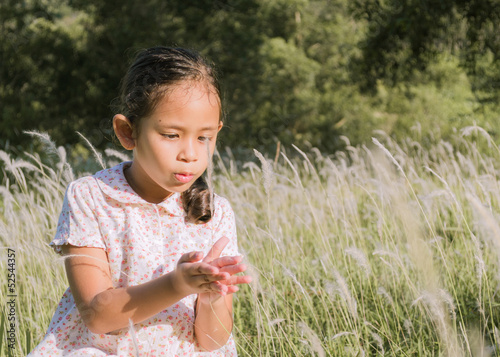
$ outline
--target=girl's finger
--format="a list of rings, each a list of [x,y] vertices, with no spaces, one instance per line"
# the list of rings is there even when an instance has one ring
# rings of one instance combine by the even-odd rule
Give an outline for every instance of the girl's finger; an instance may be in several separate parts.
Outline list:
[[[242,264],[238,264],[240,265],[234,265],[226,266],[220,269],[220,272],[226,272],[230,274],[230,275],[234,275],[245,271],[247,269],[246,265]]]
[[[231,294],[236,292],[239,291],[239,287],[235,286],[228,286],[228,288],[226,294]]]
[[[217,283],[206,283],[208,284],[203,284],[202,287],[204,288],[205,292],[214,292],[219,293],[225,295],[229,289],[228,288],[226,285]]]
[[[230,278],[223,280],[220,281],[221,284],[224,284],[229,286],[233,285],[246,284],[250,283],[252,280],[253,279],[249,276],[231,276]]]
[[[201,260],[203,257],[203,253],[201,252],[190,252],[183,254],[180,258],[177,264],[185,263],[194,262]]]
[[[240,263],[243,258],[242,256],[226,256],[218,258],[210,262],[211,265],[216,266],[220,268],[229,265],[235,265],[239,263]]]
[[[204,260],[206,262],[210,262],[215,259],[220,257],[221,252],[222,252],[227,244],[228,244],[229,240],[227,237],[223,237],[218,240],[214,244],[210,250],[207,254]]]
[[[229,279],[229,275],[226,273],[222,273],[218,274],[207,274],[199,275],[195,277],[197,284],[197,285],[201,286],[212,283],[217,282],[224,281],[228,279]]]
[[[186,270],[187,273],[194,276],[199,275],[212,274],[216,274],[220,272],[221,271],[217,268],[211,265],[204,263],[194,263],[189,265],[189,266]]]

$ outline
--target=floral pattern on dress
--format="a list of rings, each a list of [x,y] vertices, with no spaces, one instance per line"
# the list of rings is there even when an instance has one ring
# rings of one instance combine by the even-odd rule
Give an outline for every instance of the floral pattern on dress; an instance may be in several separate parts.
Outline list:
[[[175,193],[159,204],[149,203],[136,194],[127,183],[122,170],[131,163],[127,162],[75,181],[68,186],[58,223],[56,235],[51,245],[57,253],[61,254],[61,245],[68,244],[76,246],[103,248],[107,253],[113,286],[117,288],[142,284],[173,270],[182,254],[192,251],[202,251],[206,253],[219,238],[226,236],[230,241],[221,255],[238,255],[234,214],[227,200],[214,194],[214,212],[210,222],[203,224],[186,223],[180,193]],[[213,352],[203,352],[194,337],[194,305],[197,295],[190,295],[145,321],[134,325],[135,341],[128,328],[105,334],[94,334],[84,325],[69,287],[61,298],[45,336],[39,345],[31,352],[30,356],[222,356],[236,356],[235,342],[231,336],[225,346]]]

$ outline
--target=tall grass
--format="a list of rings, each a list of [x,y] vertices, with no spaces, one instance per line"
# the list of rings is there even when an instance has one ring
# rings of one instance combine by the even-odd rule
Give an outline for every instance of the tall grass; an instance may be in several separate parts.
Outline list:
[[[250,286],[242,288],[234,300],[235,336],[240,356],[393,356],[500,356],[500,155],[497,147],[478,128],[466,128],[453,144],[439,141],[427,151],[411,139],[399,144],[380,133],[371,147],[350,147],[331,158],[313,149],[305,152],[295,147],[287,148],[271,161],[256,151],[256,161],[240,163],[230,158],[217,156],[212,174],[215,191],[229,199],[237,216],[240,247],[254,279]],[[17,262],[17,347],[12,355],[24,355],[42,338],[61,295],[67,286],[62,263],[47,246],[54,234],[65,187],[74,176],[62,149],[52,145],[53,165],[45,165],[35,156],[23,161],[1,153],[6,180],[0,190],[2,196],[0,220],[0,268],[6,272],[6,246],[15,249]],[[101,158],[107,167],[116,163],[119,154],[109,151]],[[6,301],[6,274],[0,274],[0,302]],[[9,355],[4,335],[0,355]]]

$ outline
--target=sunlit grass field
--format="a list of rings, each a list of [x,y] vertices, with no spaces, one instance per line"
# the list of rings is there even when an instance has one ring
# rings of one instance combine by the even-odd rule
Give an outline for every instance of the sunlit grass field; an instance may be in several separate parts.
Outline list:
[[[480,127],[468,127],[458,133],[453,144],[437,140],[426,148],[416,141],[396,143],[382,133],[377,133],[372,145],[364,147],[350,147],[334,156],[327,156],[314,149],[282,148],[276,153],[258,153],[244,162],[233,160],[230,151],[215,155],[213,181],[217,193],[228,198],[237,216],[239,245],[254,282],[237,293],[234,304],[235,334],[239,356],[500,356],[500,150]],[[4,180],[0,189],[0,305],[3,310],[0,322],[0,356],[24,356],[41,340],[67,283],[62,260],[47,246],[54,234],[66,184],[85,173],[74,171],[67,163],[65,150],[54,146],[47,137],[34,134],[46,147],[43,161],[35,155],[17,158],[0,151]],[[16,344],[14,349],[7,347],[8,317],[7,247],[15,250],[16,298]],[[122,154],[109,149],[94,161],[109,167],[123,160]]]

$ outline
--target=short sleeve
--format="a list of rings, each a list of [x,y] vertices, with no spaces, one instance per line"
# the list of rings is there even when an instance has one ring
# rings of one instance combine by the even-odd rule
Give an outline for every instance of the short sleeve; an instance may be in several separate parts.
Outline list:
[[[55,237],[50,244],[54,249],[56,253],[61,254],[61,245],[69,244],[80,247],[89,247],[106,248],[100,231],[91,190],[89,183],[82,179],[71,183],[68,187],[66,191],[62,209],[59,219],[56,232]]]
[[[218,224],[215,230],[215,234],[217,238],[217,240],[223,237],[227,237],[229,241],[227,245],[221,254],[221,256],[233,256],[240,255],[238,251],[237,238],[236,226],[235,217],[234,213],[227,199],[218,196],[218,202],[217,202],[220,214],[220,219],[218,220]]]

